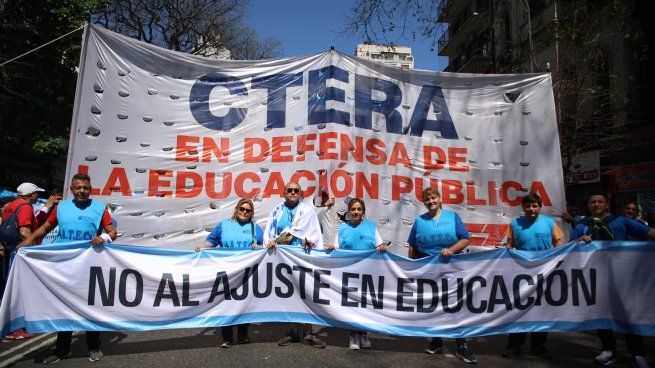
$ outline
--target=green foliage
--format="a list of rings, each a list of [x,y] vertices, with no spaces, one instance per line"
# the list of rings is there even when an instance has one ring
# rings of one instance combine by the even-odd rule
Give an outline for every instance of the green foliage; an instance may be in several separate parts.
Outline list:
[[[56,153],[61,154],[66,152],[66,150],[62,143],[66,142],[60,137],[51,138],[42,140],[38,140],[34,142],[33,149],[38,152],[44,154],[52,153]]]
[[[59,0],[0,0],[0,63],[22,54],[79,28],[88,20],[129,36],[170,49],[204,55],[213,50],[229,49],[235,58],[270,58],[278,55],[282,45],[278,40],[267,38],[261,40],[254,31],[240,23],[246,13],[247,2],[238,0]],[[13,150],[34,150],[43,153],[64,153],[60,143],[69,137],[80,52],[82,34],[80,30],[0,68],[0,145],[11,146]]]
[[[78,66],[81,31],[6,65],[0,68],[0,143],[10,143],[17,148],[38,148],[34,145],[39,141],[48,142],[59,137],[68,137],[76,79],[75,67]],[[26,52],[73,30],[84,24],[89,8],[93,3],[80,0],[47,0],[41,1],[19,0],[7,0],[0,3],[0,61],[4,61]],[[57,152],[52,144],[39,144],[39,151],[51,153]]]

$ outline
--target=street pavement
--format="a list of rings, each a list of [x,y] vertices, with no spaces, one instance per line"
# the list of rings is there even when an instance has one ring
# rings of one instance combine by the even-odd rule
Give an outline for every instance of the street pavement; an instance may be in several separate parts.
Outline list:
[[[103,367],[153,368],[158,367],[201,367],[212,366],[235,367],[282,367],[286,368],[307,367],[432,367],[468,366],[453,355],[455,347],[454,341],[447,338],[445,343],[447,350],[446,354],[430,355],[423,352],[428,341],[424,338],[391,336],[376,334],[369,334],[373,349],[353,351],[348,349],[348,331],[332,328],[322,328],[319,333],[328,344],[327,348],[319,349],[303,344],[295,344],[285,347],[277,347],[277,340],[290,328],[288,323],[251,324],[249,334],[252,344],[234,345],[228,349],[220,349],[220,329],[215,328],[116,333],[103,333],[101,348],[105,355],[100,362],[89,362],[84,335],[80,333],[75,335],[72,346],[72,356],[55,364],[57,368],[86,366]],[[502,335],[474,338],[468,343],[478,360],[478,366],[501,367],[599,367],[592,362],[594,356],[598,354],[599,343],[594,332],[580,333],[550,333],[547,346],[553,357],[547,360],[529,356],[526,348],[523,356],[512,359],[502,358],[500,354],[506,343],[506,336]],[[41,334],[28,341],[3,343],[0,347],[0,367],[10,366],[23,367],[43,366],[41,362],[52,350],[56,334]],[[626,353],[622,335],[617,333],[620,360],[614,367],[631,367],[631,359]],[[655,339],[646,338],[647,350],[652,352],[655,345]]]

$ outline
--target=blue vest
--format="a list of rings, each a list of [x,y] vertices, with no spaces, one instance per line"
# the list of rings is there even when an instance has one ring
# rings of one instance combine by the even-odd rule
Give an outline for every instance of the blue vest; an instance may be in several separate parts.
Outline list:
[[[84,208],[80,208],[71,200],[64,200],[59,203],[57,209],[57,219],[59,226],[59,231],[58,236],[55,240],[56,243],[85,240],[90,240],[98,234],[102,218],[106,205],[98,201],[92,200],[90,204]]]
[[[430,250],[447,248],[453,245],[459,240],[457,235],[456,226],[456,220],[454,212],[442,209],[439,219],[434,219],[427,213],[417,217],[414,223],[416,241],[414,245],[422,253],[426,253]]]
[[[547,250],[553,248],[553,238],[554,220],[551,218],[540,214],[534,222],[524,217],[514,219],[511,223],[515,246],[517,250],[540,251]]]
[[[352,226],[349,222],[347,223],[340,224],[338,230],[338,236],[339,246],[341,249],[364,250],[375,249],[376,246],[375,241],[375,224],[368,220],[364,220],[357,226]]]
[[[222,248],[246,248],[250,249],[252,242],[261,243],[263,242],[262,238],[263,232],[258,224],[251,224],[250,222],[242,224],[236,220],[228,219],[220,222],[219,225],[221,227],[220,232],[220,240],[218,246]]]

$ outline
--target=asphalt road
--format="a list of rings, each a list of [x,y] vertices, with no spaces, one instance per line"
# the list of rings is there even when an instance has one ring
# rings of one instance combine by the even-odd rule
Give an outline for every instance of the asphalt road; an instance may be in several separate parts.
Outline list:
[[[453,340],[446,340],[447,354],[431,355],[422,352],[428,341],[423,338],[390,336],[377,334],[369,334],[373,349],[353,351],[348,349],[348,331],[332,328],[322,328],[319,333],[328,344],[327,348],[319,349],[302,344],[293,344],[287,347],[277,347],[277,339],[283,336],[289,325],[271,323],[251,325],[249,334],[252,344],[235,345],[228,349],[220,349],[221,338],[219,329],[195,329],[118,333],[103,333],[101,348],[105,355],[101,362],[89,363],[83,334],[76,334],[73,340],[71,357],[56,363],[56,367],[78,367],[82,365],[90,365],[94,367],[149,367],[198,367],[213,366],[236,367],[283,367],[287,368],[304,367],[433,367],[468,366],[453,355],[455,347]],[[599,343],[594,333],[551,333],[547,345],[553,357],[546,360],[525,355],[514,359],[503,358],[499,355],[506,343],[506,336],[502,335],[474,338],[468,343],[478,359],[479,366],[528,367],[599,367],[592,362],[593,357],[599,353]],[[56,334],[44,334],[27,341],[4,343],[0,345],[0,367],[9,366],[22,367],[43,366],[40,361],[52,351]],[[622,367],[631,367],[631,359],[626,353],[622,336],[618,333],[620,361],[613,366]],[[647,349],[652,352],[655,345],[655,339],[646,338]]]

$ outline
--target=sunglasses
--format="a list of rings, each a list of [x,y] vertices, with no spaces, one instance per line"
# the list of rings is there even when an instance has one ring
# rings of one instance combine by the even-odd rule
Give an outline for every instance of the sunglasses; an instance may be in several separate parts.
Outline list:
[[[300,193],[300,189],[298,188],[288,188],[287,187],[286,192],[292,194],[290,193],[294,193],[296,194]]]
[[[248,214],[252,213],[252,209],[241,206],[242,207],[238,207],[238,211]]]

